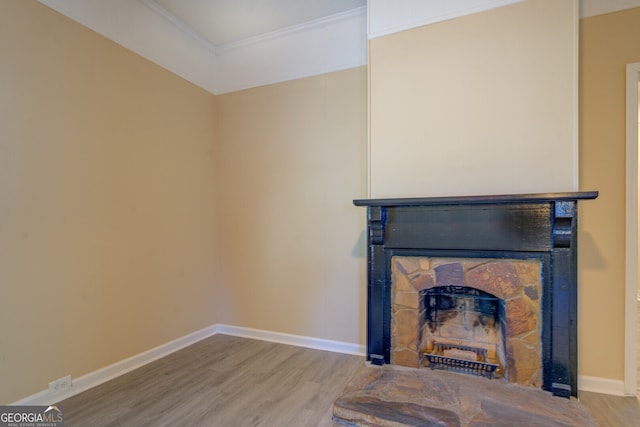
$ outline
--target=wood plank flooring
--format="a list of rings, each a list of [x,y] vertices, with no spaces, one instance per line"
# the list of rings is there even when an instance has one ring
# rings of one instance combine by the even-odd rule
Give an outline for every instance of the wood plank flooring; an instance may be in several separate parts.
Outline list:
[[[226,427],[337,427],[331,418],[332,404],[363,361],[362,357],[328,352],[223,335],[216,335],[113,380],[59,403],[63,407],[66,426],[195,426]],[[583,392],[580,397],[601,427],[623,427],[640,426],[640,404],[636,398],[616,397]]]
[[[65,426],[209,426],[213,427],[334,426],[331,416],[333,402],[341,392],[353,373],[364,362],[362,357],[329,352],[222,335],[216,335],[99,386],[61,402],[65,417]]]
[[[587,392],[579,392],[580,400],[588,409],[594,419],[600,427],[636,427],[640,426],[640,400],[636,397],[623,397]]]

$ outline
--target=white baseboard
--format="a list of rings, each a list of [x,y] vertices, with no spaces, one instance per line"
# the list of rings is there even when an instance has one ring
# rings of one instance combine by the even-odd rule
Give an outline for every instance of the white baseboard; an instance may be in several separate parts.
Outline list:
[[[365,356],[365,349],[363,345],[331,340],[289,334],[222,324],[215,324],[172,341],[97,370],[72,380],[72,387],[60,393],[52,393],[47,390],[43,390],[13,403],[12,405],[50,405],[68,398],[129,372],[199,341],[219,333],[229,335],[328,351],[340,353]],[[620,396],[625,396],[624,381],[588,376],[578,376],[578,390]]]
[[[70,388],[61,392],[55,393],[44,390],[15,402],[11,405],[51,405],[80,393],[131,371],[213,335],[217,333],[217,325],[213,325],[194,332],[172,341],[125,359],[72,380],[72,384]]]
[[[296,346],[328,351],[363,356],[365,355],[365,347],[361,345],[338,341],[295,335],[269,331],[228,325],[218,324],[218,333],[235,336],[291,345]]]
[[[588,376],[578,376],[578,387],[579,391],[583,391],[620,396],[626,396],[625,392],[624,381],[620,380],[613,380],[605,378]]]
[[[347,354],[365,355],[365,346],[343,342],[281,333],[227,325],[215,324],[172,341],[115,363],[72,380],[72,386],[68,389],[58,393],[52,393],[47,390],[43,390],[13,403],[11,405],[50,405],[61,401],[122,375],[206,338],[219,333],[229,335],[255,339]]]
[[[154,361],[199,341],[219,333],[229,335],[328,351],[363,356],[366,348],[362,345],[331,340],[289,334],[222,324],[215,324],[172,341],[74,379],[71,388],[59,393],[51,393],[47,390],[43,390],[13,403],[13,405],[49,405],[73,396]],[[613,380],[604,378],[587,376],[578,376],[578,390],[620,396],[625,396],[624,382],[620,380]]]

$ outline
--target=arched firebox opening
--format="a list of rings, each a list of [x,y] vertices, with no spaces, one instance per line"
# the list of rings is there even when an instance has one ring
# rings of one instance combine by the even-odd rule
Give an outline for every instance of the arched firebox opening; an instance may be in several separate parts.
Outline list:
[[[503,300],[487,292],[467,286],[440,286],[422,291],[425,311],[425,321],[422,328],[421,351],[424,357],[425,365],[433,369],[444,369],[492,378],[502,378],[505,373],[506,362],[505,351],[505,304]]]

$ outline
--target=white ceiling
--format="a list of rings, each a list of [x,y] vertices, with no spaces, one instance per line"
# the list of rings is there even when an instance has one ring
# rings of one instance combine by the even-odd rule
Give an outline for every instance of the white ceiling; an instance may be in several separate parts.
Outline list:
[[[216,94],[364,65],[367,61],[367,35],[377,37],[375,24],[389,14],[373,11],[393,11],[410,25],[393,28],[392,32],[510,4],[524,0],[37,0],[51,8],[211,92]],[[581,18],[640,6],[640,0],[579,0]],[[377,15],[375,21],[369,14]]]
[[[251,38],[358,8],[366,5],[368,0],[195,0],[143,0],[157,11],[175,18],[174,22],[188,31],[192,31],[214,46],[219,46]],[[587,17],[640,6],[640,0],[580,0],[580,17]],[[433,8],[438,7],[438,0],[425,1],[431,3]],[[471,4],[474,0],[465,0]]]
[[[366,6],[366,0],[208,0],[147,0],[176,18],[180,22],[213,45],[218,46],[227,44],[302,24],[322,18]]]

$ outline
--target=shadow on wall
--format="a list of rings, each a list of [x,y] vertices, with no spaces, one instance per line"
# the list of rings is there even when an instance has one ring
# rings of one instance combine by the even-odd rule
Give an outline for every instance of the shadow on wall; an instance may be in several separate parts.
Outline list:
[[[581,254],[580,261],[580,268],[585,268],[595,270],[607,269],[607,263],[595,240],[590,232],[581,232],[579,236],[580,244],[579,254]]]
[[[366,232],[364,229],[360,234],[358,239],[357,239],[353,248],[351,252],[352,257],[357,258],[366,258]]]

